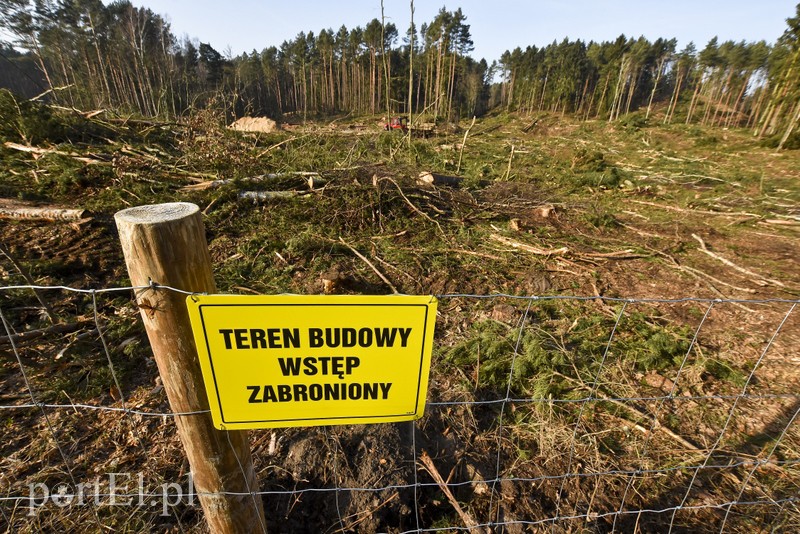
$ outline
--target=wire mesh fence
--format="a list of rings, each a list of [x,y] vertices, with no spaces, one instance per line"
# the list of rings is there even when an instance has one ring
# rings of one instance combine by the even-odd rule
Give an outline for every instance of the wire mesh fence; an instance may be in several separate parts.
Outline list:
[[[251,431],[250,443],[260,486],[237,497],[263,501],[268,519],[262,530],[277,532],[580,532],[788,532],[800,530],[800,432],[796,423],[800,409],[800,322],[796,300],[678,299],[441,294],[426,416],[412,423]],[[171,413],[149,351],[132,294],[180,289],[155,286],[91,289],[45,286],[0,286],[1,421],[0,518],[6,530],[144,530],[203,531],[203,514],[174,428],[177,418],[208,417],[206,412]],[[44,311],[46,303],[57,301],[55,322]]]

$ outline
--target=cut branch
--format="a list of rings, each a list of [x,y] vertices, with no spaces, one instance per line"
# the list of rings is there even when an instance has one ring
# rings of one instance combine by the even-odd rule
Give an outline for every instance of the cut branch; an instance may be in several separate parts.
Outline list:
[[[391,178],[387,177],[380,178],[374,177],[374,181],[376,184],[382,181],[387,181],[393,184],[397,189],[400,195],[403,199],[411,208],[411,209],[425,218],[436,225],[442,235],[446,237],[446,235],[438,222],[433,219],[414,205],[403,192],[401,188],[397,182]]]
[[[239,193],[238,197],[241,199],[252,200],[256,202],[276,199],[300,197],[308,194],[307,192],[290,190],[291,191],[244,191]]]
[[[569,253],[569,249],[567,247],[563,247],[555,249],[544,249],[525,244],[505,237],[498,234],[490,234],[490,238],[501,243],[536,255],[549,256],[561,256]]]
[[[650,417],[635,407],[614,398],[610,397],[599,390],[595,390],[594,395],[597,399],[610,403],[620,408],[640,421],[647,421]],[[695,451],[704,451],[706,450],[693,443],[682,436],[674,432],[656,420],[654,426],[654,430],[662,432],[683,446],[688,450]],[[574,383],[583,390],[591,390],[588,386],[581,381],[558,372],[554,372],[555,375],[568,380]]]
[[[451,491],[449,487],[435,466],[431,457],[424,450],[420,456],[420,462],[425,469],[432,477],[440,489],[445,495],[450,503],[465,525],[470,531],[474,530],[482,534],[486,533],[486,529],[480,526],[477,521],[468,514],[461,506]]]
[[[679,207],[665,205],[652,202],[629,199],[629,202],[655,207],[669,211],[672,211],[682,213],[690,213],[706,215],[714,215],[728,217],[749,217],[761,219],[762,215],[746,212],[722,212],[706,210],[699,210],[679,208]]]
[[[342,244],[352,251],[355,255],[363,261],[379,276],[381,280],[389,286],[395,294],[399,293],[397,289],[369,260],[350,245],[340,237],[339,240]]]
[[[28,272],[23,267],[11,254],[5,247],[4,245],[0,244],[0,255],[4,256],[17,270],[20,274],[31,287],[36,286],[35,282]],[[34,287],[33,291],[37,299],[45,311],[51,323],[55,324],[59,322],[51,306],[47,303],[39,290]]]
[[[692,237],[699,242],[701,251],[713,258],[738,271],[751,277],[755,278],[755,282],[764,285],[770,284],[781,287],[786,287],[782,282],[775,280],[766,278],[754,272],[739,266],[721,256],[710,251],[701,237],[692,233]]]

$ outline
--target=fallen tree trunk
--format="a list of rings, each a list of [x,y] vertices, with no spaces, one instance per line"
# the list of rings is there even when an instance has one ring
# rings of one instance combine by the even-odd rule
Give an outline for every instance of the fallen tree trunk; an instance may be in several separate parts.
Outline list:
[[[692,237],[699,242],[700,250],[709,256],[738,271],[750,277],[757,284],[762,286],[770,284],[781,287],[786,287],[783,283],[777,280],[767,278],[759,274],[735,264],[731,261],[711,251],[707,248],[706,244],[702,238],[696,234],[692,234]]]
[[[39,207],[5,201],[0,201],[0,218],[11,219],[35,219],[48,220],[71,221],[80,221],[86,219],[87,211],[83,209],[71,209],[48,206]]]
[[[51,154],[69,157],[87,164],[92,164],[107,165],[111,163],[99,159],[87,157],[77,153],[71,152],[66,152],[54,149],[35,147],[6,141],[3,145],[10,149],[33,154],[35,156],[41,156]]]
[[[45,328],[14,334],[10,336],[0,336],[0,346],[5,346],[13,344],[16,346],[41,338],[47,335],[61,335],[74,332],[94,323],[88,319],[74,323],[62,324],[58,324]]]
[[[325,179],[321,177],[319,173],[313,172],[302,172],[281,173],[273,173],[242,178],[237,180],[244,183],[254,183],[276,181],[289,178],[299,177],[303,178],[309,189],[313,189],[326,183]],[[238,179],[215,179],[194,184],[183,187],[180,191],[200,191],[219,187],[234,182]]]
[[[418,175],[417,182],[420,185],[437,185],[435,186],[443,185],[457,187],[461,184],[463,178],[456,176],[451,176],[428,172],[423,172]]]
[[[243,191],[238,194],[240,199],[252,200],[256,202],[277,199],[298,197],[309,193],[302,191]]]
[[[511,247],[525,251],[536,255],[551,256],[555,255],[560,256],[569,253],[569,249],[567,247],[563,247],[555,249],[544,249],[525,244],[505,237],[497,234],[490,234],[490,238]]]

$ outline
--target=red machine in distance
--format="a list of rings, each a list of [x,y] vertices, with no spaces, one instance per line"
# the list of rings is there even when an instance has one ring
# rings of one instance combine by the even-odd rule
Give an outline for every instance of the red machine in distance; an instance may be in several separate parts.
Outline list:
[[[392,117],[388,122],[384,123],[384,130],[388,131],[393,130],[400,130],[404,132],[408,131],[407,123],[407,119],[404,117]]]

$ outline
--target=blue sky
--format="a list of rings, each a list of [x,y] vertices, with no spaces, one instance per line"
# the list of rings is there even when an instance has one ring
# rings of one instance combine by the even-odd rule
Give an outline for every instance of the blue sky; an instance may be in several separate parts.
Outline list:
[[[415,0],[415,23],[429,22],[441,7],[451,10],[461,7],[470,25],[475,47],[472,57],[497,60],[504,50],[531,45],[542,46],[565,37],[599,41],[613,39],[622,34],[636,37],[643,35],[651,40],[661,37],[678,38],[678,47],[682,48],[692,40],[700,49],[716,34],[721,40],[775,41],[786,27],[785,19],[795,14],[796,0],[479,0],[443,1]],[[225,2],[206,0],[133,0],[134,5],[147,6],[157,13],[168,16],[174,33],[207,42],[222,53],[229,49],[233,56],[275,45],[292,38],[300,31],[318,31],[323,28],[337,29],[343,24],[350,28],[381,16],[380,0],[229,0]],[[409,0],[384,0],[386,16],[403,34],[410,21]]]

